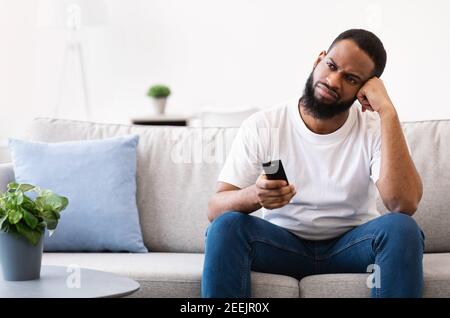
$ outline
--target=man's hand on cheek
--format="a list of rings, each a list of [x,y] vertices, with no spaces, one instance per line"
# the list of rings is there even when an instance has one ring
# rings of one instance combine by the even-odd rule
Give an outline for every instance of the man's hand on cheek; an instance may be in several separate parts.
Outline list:
[[[380,115],[386,111],[395,110],[395,109],[383,83],[378,77],[373,77],[366,82],[357,93],[357,98],[361,104],[363,113],[366,110],[378,112]]]

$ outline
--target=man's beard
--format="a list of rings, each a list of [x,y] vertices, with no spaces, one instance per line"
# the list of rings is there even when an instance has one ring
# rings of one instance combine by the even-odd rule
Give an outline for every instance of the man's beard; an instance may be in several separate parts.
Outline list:
[[[317,119],[329,119],[346,111],[350,108],[356,99],[356,97],[350,101],[345,101],[333,103],[323,103],[318,100],[317,99],[314,94],[313,79],[313,73],[312,71],[306,83],[301,101],[305,108],[306,112],[312,116]]]

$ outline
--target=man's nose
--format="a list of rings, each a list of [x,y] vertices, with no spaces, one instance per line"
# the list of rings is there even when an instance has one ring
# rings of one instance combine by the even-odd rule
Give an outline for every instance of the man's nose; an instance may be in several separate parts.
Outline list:
[[[341,84],[341,78],[338,72],[330,72],[326,78],[327,84],[331,89],[335,90],[335,92],[339,93]]]

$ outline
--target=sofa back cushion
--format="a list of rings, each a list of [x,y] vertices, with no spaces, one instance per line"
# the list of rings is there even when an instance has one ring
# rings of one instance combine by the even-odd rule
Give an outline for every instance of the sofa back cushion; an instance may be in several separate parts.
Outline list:
[[[135,134],[140,136],[137,151],[137,202],[144,243],[150,251],[177,252],[202,252],[204,245],[204,234],[208,224],[207,215],[207,201],[215,190],[216,181],[225,157],[226,150],[224,146],[232,142],[237,129],[169,127],[90,123],[77,121],[38,118],[33,121],[26,137],[31,140],[51,142],[106,138],[120,135]]]
[[[38,118],[34,120],[28,132],[28,138],[41,141],[60,141],[103,138],[127,134],[136,134],[140,136],[137,165],[137,200],[144,241],[147,247],[152,251],[181,252],[202,252],[204,248],[204,233],[208,224],[206,215],[208,198],[215,192],[216,181],[232,141],[237,132],[236,128],[202,128],[139,126],[93,123],[53,119]],[[419,209],[414,216],[426,234],[426,252],[450,252],[450,161],[450,120],[403,123],[403,127],[415,163],[421,175],[424,186],[424,193]],[[378,198],[378,208],[382,211],[386,211],[382,203]]]

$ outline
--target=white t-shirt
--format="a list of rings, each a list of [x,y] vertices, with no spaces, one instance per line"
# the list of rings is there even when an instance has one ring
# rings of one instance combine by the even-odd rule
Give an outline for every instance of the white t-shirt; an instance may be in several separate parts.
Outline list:
[[[281,159],[289,182],[295,185],[297,192],[289,204],[281,208],[272,210],[262,209],[264,219],[287,229],[302,238],[309,240],[321,240],[334,238],[357,226],[362,224],[380,215],[376,207],[376,188],[375,183],[379,178],[381,158],[380,121],[377,113],[366,112],[362,113],[360,105],[356,103],[351,107],[347,120],[340,128],[331,134],[321,135],[310,131],[301,118],[298,107],[299,97],[277,107],[261,111],[251,116],[243,122],[234,140],[218,180],[242,188],[253,185],[262,171],[262,163],[271,160]]]

